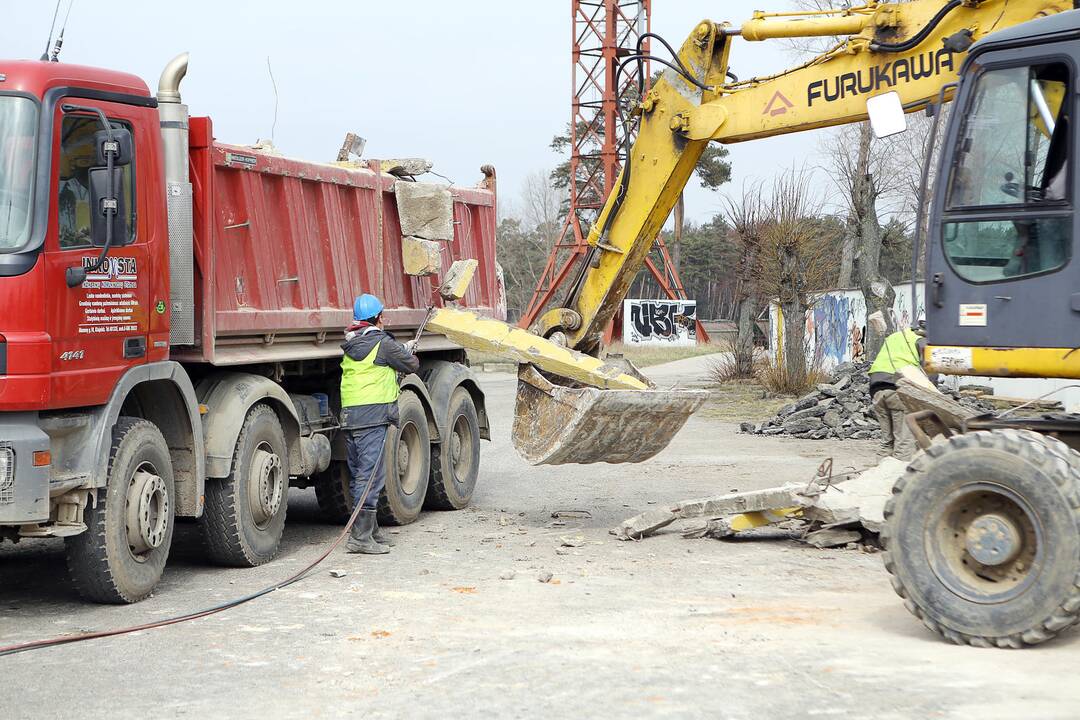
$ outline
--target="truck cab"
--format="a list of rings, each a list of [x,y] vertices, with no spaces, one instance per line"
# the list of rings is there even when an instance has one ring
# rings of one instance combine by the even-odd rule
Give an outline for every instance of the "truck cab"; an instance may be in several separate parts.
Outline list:
[[[487,165],[479,188],[424,186],[387,172],[379,161],[325,163],[293,159],[264,146],[223,145],[215,140],[210,117],[190,117],[179,93],[188,62],[186,52],[166,64],[155,94],[135,75],[46,61],[0,61],[0,444],[0,541],[62,536],[75,587],[91,601],[135,603],[152,592],[166,565],[176,517],[197,519],[211,561],[229,566],[252,566],[271,561],[280,547],[290,486],[313,487],[326,516],[343,523],[353,509],[338,415],[341,347],[355,295],[372,291],[383,299],[388,330],[415,334],[428,314],[441,268],[463,258],[479,260],[478,277],[462,302],[496,316],[506,312],[495,254],[495,171]],[[469,504],[478,473],[480,439],[491,437],[483,396],[460,345],[431,334],[420,339],[420,372],[401,378],[401,425],[387,433],[387,487],[379,502],[381,523],[414,522],[423,509],[461,509]],[[418,240],[401,208],[405,198],[439,210],[434,219],[441,237]],[[411,264],[404,257],[418,246],[425,250],[424,262]]]
[[[936,370],[955,374],[1018,377],[1080,378],[1080,359],[1074,349],[1080,344],[1080,274],[1073,260],[1078,232],[1075,168],[1077,93],[1077,70],[1080,65],[1080,13],[1070,11],[1026,23],[991,35],[973,46],[964,67],[945,143],[929,235],[926,310],[929,335],[928,361]]]
[[[57,63],[26,61],[0,65],[0,258],[0,424],[6,444],[0,482],[0,522],[39,523],[49,521],[49,482],[76,483],[82,470],[76,465],[54,467],[45,418],[60,417],[65,409],[105,405],[121,377],[138,366],[168,359],[168,224],[163,209],[164,186],[157,102],[141,79],[128,74]],[[116,170],[122,216],[115,225],[120,230],[103,262],[72,288],[65,279],[70,268],[93,268],[104,250],[94,228],[105,221],[91,178],[102,174],[96,139],[103,128],[100,112],[116,130],[127,131],[132,156]]]

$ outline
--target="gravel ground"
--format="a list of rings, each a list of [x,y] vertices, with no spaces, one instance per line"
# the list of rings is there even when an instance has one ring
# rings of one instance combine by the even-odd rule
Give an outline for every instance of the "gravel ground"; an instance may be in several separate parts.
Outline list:
[[[353,557],[338,550],[314,576],[297,585],[219,616],[138,635],[68,646],[1,659],[0,718],[106,717],[434,717],[624,717],[798,718],[805,717],[944,718],[1076,718],[1080,640],[1074,631],[1039,649],[1009,652],[953,647],[932,636],[906,612],[890,588],[879,555],[843,550],[814,550],[773,531],[738,541],[683,540],[674,526],[657,537],[634,543],[618,542],[607,529],[654,504],[810,478],[823,458],[833,456],[837,469],[873,464],[873,442],[799,440],[739,435],[735,424],[697,415],[663,454],[643,465],[531,468],[517,458],[508,440],[515,382],[511,374],[483,375],[497,437],[483,446],[482,472],[473,507],[462,512],[426,514],[414,525],[396,531],[397,546],[388,557]],[[261,569],[229,570],[207,566],[185,526],[163,582],[153,598],[130,608],[82,604],[66,579],[60,543],[52,541],[0,546],[0,644],[159,619],[249,592],[304,566],[336,532],[319,521],[311,492],[293,492],[281,558]],[[662,384],[701,377],[706,361],[698,357],[649,370]],[[557,510],[586,510],[591,518],[553,520]]]

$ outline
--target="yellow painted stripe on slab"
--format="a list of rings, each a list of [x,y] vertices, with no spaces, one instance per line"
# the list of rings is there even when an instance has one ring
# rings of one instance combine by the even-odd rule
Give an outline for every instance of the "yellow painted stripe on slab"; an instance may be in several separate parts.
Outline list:
[[[640,380],[623,372],[619,367],[604,362],[596,358],[564,347],[525,330],[494,319],[482,317],[475,313],[452,308],[443,308],[435,311],[427,325],[428,330],[445,335],[449,339],[467,348],[498,355],[518,363],[530,363],[545,371],[601,389],[647,390],[648,386]]]
[[[735,533],[784,521],[794,517],[801,517],[803,509],[802,507],[793,507],[764,511],[759,511],[743,513],[732,517],[729,521],[730,527]]]

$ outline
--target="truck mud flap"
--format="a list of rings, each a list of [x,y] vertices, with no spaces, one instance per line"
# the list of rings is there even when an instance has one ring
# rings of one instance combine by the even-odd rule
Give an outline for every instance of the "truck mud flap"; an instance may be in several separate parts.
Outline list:
[[[573,387],[556,384],[530,364],[519,367],[518,386],[512,435],[514,447],[532,465],[607,463],[635,463],[650,459],[666,447],[692,414],[707,400],[708,392],[692,390],[603,390],[591,387]]]

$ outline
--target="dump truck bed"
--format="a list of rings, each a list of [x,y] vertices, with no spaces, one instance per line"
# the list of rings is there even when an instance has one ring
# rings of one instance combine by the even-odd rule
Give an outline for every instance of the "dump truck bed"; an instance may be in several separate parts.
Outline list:
[[[193,186],[196,346],[174,348],[174,359],[223,365],[307,359],[338,356],[343,328],[351,322],[353,298],[364,291],[380,296],[387,309],[384,316],[388,329],[406,331],[419,326],[435,293],[439,278],[406,276],[402,262],[402,234],[394,192],[395,177],[374,169],[342,167],[287,158],[273,152],[213,142],[211,119],[195,117],[190,121],[191,181]],[[452,241],[440,243],[444,269],[455,259],[474,258],[480,263],[463,304],[491,317],[505,318],[504,294],[495,260],[496,200],[493,177],[488,188],[452,187],[454,227]]]

